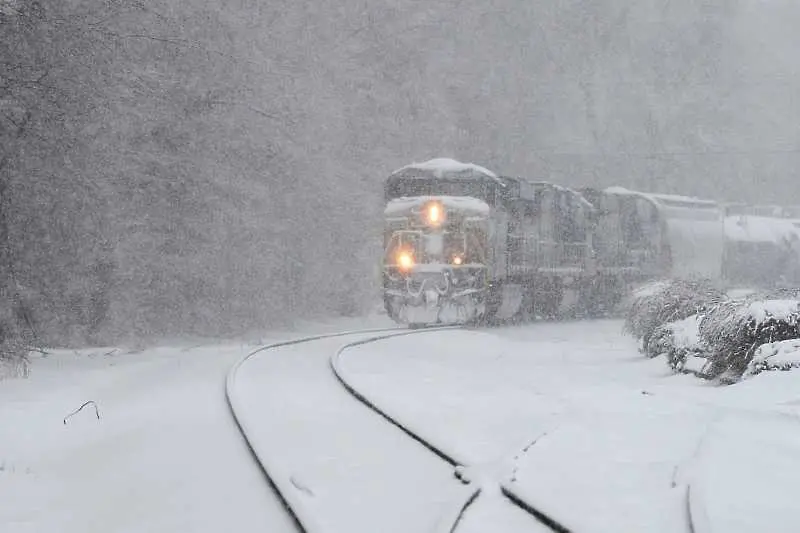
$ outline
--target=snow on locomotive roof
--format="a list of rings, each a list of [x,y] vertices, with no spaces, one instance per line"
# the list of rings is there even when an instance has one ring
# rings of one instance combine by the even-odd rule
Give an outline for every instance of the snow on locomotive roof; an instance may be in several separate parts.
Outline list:
[[[493,172],[481,166],[470,163],[463,163],[459,161],[447,158],[436,158],[420,163],[414,163],[405,166],[391,173],[394,174],[407,170],[420,170],[430,172],[437,178],[441,178],[448,174],[457,174],[471,171],[499,181],[497,175]]]
[[[428,202],[434,200],[439,202],[447,208],[458,210],[474,212],[481,215],[488,215],[491,209],[487,203],[479,199],[471,197],[451,196],[420,196],[418,197],[405,197],[394,199],[388,202],[384,211],[384,215],[390,215],[402,213],[414,208],[419,207]]]
[[[595,206],[585,198],[585,196],[578,191],[574,189],[551,182],[547,181],[527,181],[535,187],[544,187],[567,193],[574,196],[579,202],[591,211],[595,210]]]
[[[619,186],[613,186],[605,189],[604,191],[610,194],[627,195],[634,195],[643,197],[662,204],[677,207],[696,207],[719,208],[718,203],[712,200],[702,199],[693,197],[669,194],[651,193],[630,190]]]
[[[727,239],[734,241],[780,243],[787,239],[800,237],[800,229],[795,221],[787,219],[748,215],[732,215],[724,218],[725,235]]]

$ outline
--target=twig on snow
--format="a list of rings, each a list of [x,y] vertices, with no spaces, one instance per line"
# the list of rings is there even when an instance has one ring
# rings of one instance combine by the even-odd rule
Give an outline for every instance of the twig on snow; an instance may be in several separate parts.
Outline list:
[[[79,412],[88,405],[93,405],[97,419],[100,420],[100,416],[98,407],[95,402],[90,400],[81,405],[80,407],[66,416],[63,420],[63,424],[66,425],[68,419]]]

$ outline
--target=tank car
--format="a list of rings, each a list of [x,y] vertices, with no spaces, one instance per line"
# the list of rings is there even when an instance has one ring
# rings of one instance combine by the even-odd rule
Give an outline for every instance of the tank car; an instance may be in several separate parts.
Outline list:
[[[486,168],[449,159],[435,159],[422,163],[409,165],[392,173],[386,181],[385,232],[383,268],[384,301],[388,314],[398,322],[412,324],[450,324],[512,318],[528,314],[553,314],[561,304],[566,291],[586,285],[590,245],[589,219],[592,207],[579,193],[553,184],[497,175]]]
[[[592,282],[585,295],[589,308],[596,310],[608,309],[614,306],[631,285],[656,278],[706,278],[721,281],[722,273],[724,238],[723,229],[723,208],[715,201],[681,196],[649,193],[627,190],[619,186],[605,189],[581,189],[582,194],[593,204],[592,240],[595,268]]]
[[[729,214],[724,221],[725,234],[724,263],[724,274],[726,281],[736,286],[767,289],[779,287],[797,287],[800,283],[800,221],[791,219],[749,214]]]

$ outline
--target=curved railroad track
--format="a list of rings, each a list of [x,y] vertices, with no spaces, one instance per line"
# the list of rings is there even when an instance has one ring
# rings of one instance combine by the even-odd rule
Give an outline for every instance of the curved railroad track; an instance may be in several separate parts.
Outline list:
[[[464,500],[455,504],[456,513],[451,512],[449,519],[443,520],[436,528],[437,533],[455,533],[459,523],[470,506],[478,500],[488,484],[496,483],[502,495],[515,505],[556,533],[572,533],[571,529],[516,493],[506,480],[488,481],[480,479],[480,476],[473,480],[468,473],[471,466],[462,460],[413,429],[410,424],[403,422],[379,406],[377,402],[371,399],[348,380],[342,366],[343,357],[348,349],[411,334],[424,334],[451,328],[439,328],[431,330],[419,330],[411,332],[401,332],[385,333],[348,343],[331,355],[330,367],[337,380],[346,390],[367,407],[385,419],[453,467],[455,476],[463,483],[472,488]]]
[[[313,515],[305,509],[305,504],[297,495],[291,475],[285,471],[280,463],[273,461],[269,455],[261,452],[250,437],[252,430],[250,421],[243,414],[245,405],[236,390],[236,380],[242,365],[253,358],[278,348],[307,343],[323,339],[381,332],[396,331],[398,328],[379,328],[374,329],[340,332],[302,337],[265,345],[247,354],[233,365],[226,376],[225,389],[226,404],[246,444],[251,455],[271,487],[296,525],[298,531],[305,533],[322,533],[326,531]]]
[[[575,531],[574,527],[518,493],[513,484],[513,473],[486,469],[486,465],[472,465],[445,443],[437,442],[415,428],[414,420],[404,420],[381,406],[379,401],[358,388],[349,377],[344,364],[348,351],[356,347],[383,342],[391,342],[392,338],[413,335],[429,335],[459,327],[442,327],[421,329],[382,328],[309,336],[267,345],[249,353],[231,368],[226,378],[226,398],[229,409],[256,463],[294,521],[298,531],[310,533],[328,533],[338,529],[323,521],[303,493],[306,489],[278,457],[256,445],[252,437],[260,422],[250,406],[251,415],[243,415],[248,406],[246,399],[238,393],[236,383],[242,367],[247,362],[281,348],[338,338],[344,338],[344,344],[318,346],[314,364],[315,372],[326,380],[325,386],[339,390],[339,396],[348,396],[369,409],[364,416],[378,421],[377,426],[391,427],[400,431],[426,450],[432,463],[446,464],[460,489],[449,496],[444,508],[439,507],[438,516],[423,530],[435,533],[456,533],[470,508],[476,504],[495,502],[498,497],[522,511],[534,521],[538,528],[563,533]],[[688,530],[692,533],[704,530],[696,527],[694,516],[700,510],[693,507],[687,491],[687,508]],[[302,359],[305,352],[292,355],[294,361]],[[524,447],[523,453],[535,444],[538,437]],[[328,368],[319,371],[326,361]],[[354,340],[345,337],[359,337]]]

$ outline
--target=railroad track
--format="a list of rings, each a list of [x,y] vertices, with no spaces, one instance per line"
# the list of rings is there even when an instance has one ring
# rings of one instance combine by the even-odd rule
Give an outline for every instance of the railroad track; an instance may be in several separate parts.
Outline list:
[[[480,498],[482,492],[494,485],[509,501],[556,533],[573,533],[570,528],[516,493],[506,480],[485,479],[479,474],[473,479],[469,472],[474,467],[424,436],[408,423],[400,420],[384,409],[375,401],[352,384],[343,368],[342,362],[346,352],[352,348],[391,339],[395,337],[408,335],[409,332],[384,333],[345,344],[330,357],[330,367],[336,378],[348,392],[365,405],[453,467],[455,477],[472,489],[465,498],[455,504],[456,513],[450,510],[449,517],[444,519],[437,526],[436,533],[454,533],[467,510]],[[440,328],[435,330],[419,330],[411,333],[422,334],[454,328]]]
[[[282,465],[274,460],[267,454],[261,452],[252,439],[252,421],[243,415],[246,407],[236,389],[237,378],[241,368],[247,361],[278,348],[303,344],[325,339],[352,335],[396,331],[398,328],[379,328],[373,329],[308,336],[270,344],[259,348],[249,353],[232,366],[226,377],[225,390],[226,403],[251,455],[271,487],[296,525],[298,531],[305,533],[324,533],[325,529],[316,520],[312,513],[306,512],[304,502],[297,496],[296,487],[289,472],[285,471]]]
[[[236,384],[241,368],[245,363],[261,356],[267,357],[271,351],[286,347],[339,338],[344,339],[344,344],[332,345],[326,351],[328,382],[367,407],[375,415],[367,415],[378,421],[377,415],[434,455],[430,460],[448,464],[456,483],[463,487],[451,499],[428,530],[434,533],[455,533],[470,507],[490,498],[502,497],[535,520],[539,529],[561,533],[574,531],[573,527],[518,494],[512,482],[512,473],[470,464],[447,447],[445,443],[438,443],[414,428],[414,420],[402,420],[381,406],[375,398],[371,398],[352,383],[343,364],[347,357],[348,351],[356,347],[390,341],[395,337],[414,335],[430,335],[442,330],[459,329],[454,327],[411,330],[391,328],[342,332],[333,334],[310,336],[268,345],[250,353],[231,368],[226,380],[226,396],[229,408],[257,464],[301,532],[314,533],[330,533],[334,528],[320,520],[303,495],[305,487],[295,479],[281,461],[255,444],[251,436],[258,423],[252,416],[241,416],[248,409],[244,399],[237,394]],[[694,532],[692,517],[687,492],[688,530]],[[524,448],[535,445],[536,438]],[[347,337],[357,337],[354,341]]]

